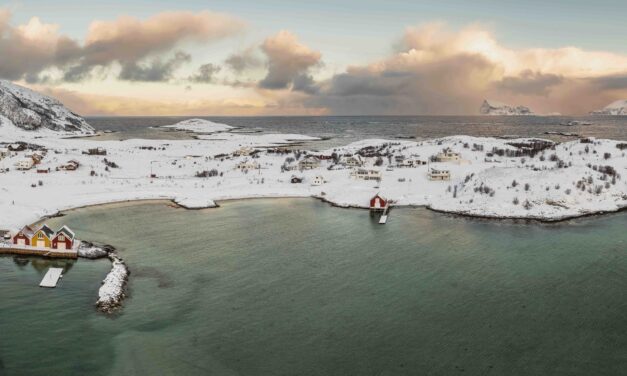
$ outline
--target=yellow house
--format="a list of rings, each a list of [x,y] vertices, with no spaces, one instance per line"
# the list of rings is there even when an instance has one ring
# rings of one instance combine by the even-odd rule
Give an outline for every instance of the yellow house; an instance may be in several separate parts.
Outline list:
[[[40,247],[51,248],[52,243],[51,240],[54,235],[54,231],[45,224],[39,228],[33,235],[31,239],[31,246]]]

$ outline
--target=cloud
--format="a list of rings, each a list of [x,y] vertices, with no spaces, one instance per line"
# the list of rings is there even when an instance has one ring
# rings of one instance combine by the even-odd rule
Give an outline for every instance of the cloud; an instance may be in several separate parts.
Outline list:
[[[235,72],[239,74],[249,69],[257,68],[262,66],[263,62],[260,56],[258,56],[258,51],[257,47],[251,47],[246,49],[230,55],[225,61],[225,65]]]
[[[489,31],[479,26],[472,26],[453,32],[441,24],[429,24],[418,28],[408,28],[391,56],[364,66],[353,66],[323,82],[316,83],[318,90],[304,100],[306,105],[328,108],[333,114],[448,114],[452,115],[477,114],[483,98],[491,98],[517,105],[528,105],[537,112],[585,113],[614,98],[627,97],[627,56],[602,52],[586,51],[571,47],[555,49],[510,49],[500,44]]]
[[[268,59],[268,72],[265,78],[259,82],[259,87],[266,89],[285,89],[289,87],[297,77],[307,73],[310,68],[319,64],[321,57],[320,53],[311,49],[298,41],[295,35],[287,31],[280,31],[279,33],[266,39],[261,46],[261,49]]]
[[[243,22],[229,15],[205,11],[197,12],[163,12],[143,20],[128,16],[124,16],[112,21],[95,21],[91,23],[84,44],[59,34],[57,25],[42,23],[37,17],[33,17],[27,24],[14,27],[9,24],[11,14],[6,10],[0,10],[0,77],[15,80],[26,78],[33,82],[44,70],[55,68],[63,71],[63,79],[67,81],[78,81],[89,77],[95,69],[107,69],[116,64],[121,67],[119,79],[140,80],[144,78],[150,81],[158,80],[159,76],[169,76],[167,70],[182,62],[180,57],[164,62],[159,58],[185,42],[206,43],[222,39],[242,31],[245,26]]]
[[[183,64],[191,61],[191,55],[180,51],[167,61],[163,61],[160,57],[155,58],[148,64],[140,64],[132,62],[123,65],[118,77],[122,80],[134,81],[155,82],[166,81],[171,79],[174,71],[180,67]]]
[[[189,80],[194,82],[201,83],[209,83],[214,82],[215,76],[221,69],[219,66],[209,63],[200,66],[197,73],[191,76],[190,76]]]
[[[11,15],[7,9],[0,9],[0,77],[5,79],[16,80],[26,77],[31,81],[36,80],[41,71],[51,66],[63,66],[80,55],[80,47],[78,43],[67,37],[59,35],[58,25],[42,23],[38,17],[31,18],[26,24],[14,27],[9,24]]]
[[[502,78],[502,80],[496,83],[496,87],[503,90],[518,94],[544,95],[544,96],[548,95],[551,88],[564,82],[563,76],[552,74],[545,74],[529,70],[525,70],[519,76],[507,76]]]

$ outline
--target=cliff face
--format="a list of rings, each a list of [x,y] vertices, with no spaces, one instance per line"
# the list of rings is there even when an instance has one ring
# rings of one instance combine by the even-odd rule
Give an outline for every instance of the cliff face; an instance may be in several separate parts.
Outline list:
[[[54,131],[75,133],[78,135],[86,135],[94,133],[94,129],[80,116],[72,112],[55,99],[3,80],[0,80],[0,115],[8,120],[15,126],[24,130],[35,131],[42,129],[48,129]]]

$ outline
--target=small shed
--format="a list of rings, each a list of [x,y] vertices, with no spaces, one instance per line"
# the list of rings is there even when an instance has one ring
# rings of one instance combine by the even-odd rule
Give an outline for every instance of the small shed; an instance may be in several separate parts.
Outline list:
[[[34,233],[34,230],[29,226],[25,226],[13,236],[12,240],[13,244],[18,245],[31,245],[31,240]]]
[[[370,203],[370,210],[384,210],[388,203],[388,201],[383,197],[379,194],[376,194],[375,196],[371,198]]]
[[[59,249],[63,250],[72,249],[74,244],[75,235],[73,231],[67,226],[63,226],[62,228],[58,230],[56,234],[52,239],[52,249]]]

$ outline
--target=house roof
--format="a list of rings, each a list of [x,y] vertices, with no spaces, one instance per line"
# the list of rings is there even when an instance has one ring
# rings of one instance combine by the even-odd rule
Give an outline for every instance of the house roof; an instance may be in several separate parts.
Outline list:
[[[28,226],[24,226],[19,232],[30,238],[34,233],[34,231],[30,226],[26,225]]]
[[[57,231],[56,236],[57,236],[62,233],[69,237],[69,238],[73,240],[75,236],[74,232],[68,227],[64,225],[62,228]]]
[[[44,225],[41,226],[36,232],[42,231],[48,238],[51,238],[55,233],[51,228],[44,224]]]

